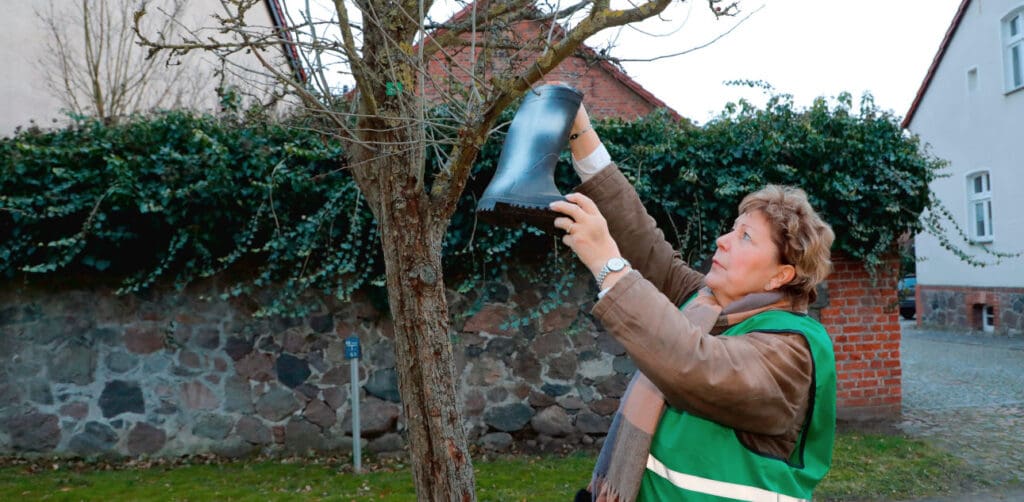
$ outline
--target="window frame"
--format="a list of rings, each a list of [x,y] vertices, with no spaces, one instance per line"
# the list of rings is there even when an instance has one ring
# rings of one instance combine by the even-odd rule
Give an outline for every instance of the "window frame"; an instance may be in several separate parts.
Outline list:
[[[982,306],[981,312],[982,320],[982,330],[987,333],[991,333],[995,331],[996,318],[995,311],[995,306],[986,304]]]
[[[992,211],[992,194],[991,171],[987,169],[981,169],[966,173],[965,178],[967,226],[967,233],[972,243],[988,243],[994,241],[994,225]],[[983,204],[982,221],[986,232],[979,234],[977,230],[978,219],[977,214],[977,207],[979,203]],[[975,191],[976,179],[982,179],[982,188],[981,192]]]
[[[1013,92],[1024,89],[1024,5],[1013,10],[1003,17],[1000,23],[1001,28],[1004,77],[1004,83],[1007,94]],[[1010,34],[1014,20],[1019,20],[1018,33],[1014,35]],[[1016,52],[1016,59],[1013,58]]]

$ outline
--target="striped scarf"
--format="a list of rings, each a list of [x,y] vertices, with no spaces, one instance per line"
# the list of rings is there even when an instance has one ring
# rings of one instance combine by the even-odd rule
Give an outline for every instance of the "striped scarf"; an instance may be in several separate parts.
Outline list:
[[[653,436],[666,405],[664,396],[644,374],[637,370],[621,400],[596,463],[591,482],[588,488],[594,501],[603,502],[633,501],[638,494]],[[691,323],[701,328],[704,333],[716,334],[754,315],[768,310],[791,307],[790,302],[777,292],[752,294],[732,303],[724,310],[719,306],[709,288],[699,290],[697,295],[683,307],[682,312]]]

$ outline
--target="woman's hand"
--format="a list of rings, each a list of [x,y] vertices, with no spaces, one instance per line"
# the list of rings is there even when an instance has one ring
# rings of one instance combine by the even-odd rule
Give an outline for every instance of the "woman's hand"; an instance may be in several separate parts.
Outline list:
[[[607,222],[593,201],[584,195],[577,193],[571,193],[565,196],[567,201],[557,201],[550,204],[550,209],[566,216],[555,218],[554,226],[567,232],[562,239],[563,243],[570,248],[596,277],[609,259],[621,256],[618,246],[609,233]],[[628,271],[628,267],[624,271],[612,274],[605,278],[604,288],[609,287]]]

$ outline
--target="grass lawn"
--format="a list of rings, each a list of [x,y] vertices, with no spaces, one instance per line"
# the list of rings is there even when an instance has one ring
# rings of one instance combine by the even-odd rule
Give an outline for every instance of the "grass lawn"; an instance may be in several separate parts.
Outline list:
[[[377,500],[400,501],[416,500],[408,466],[393,460],[370,464],[367,473],[354,475],[349,465],[337,460],[297,459],[240,462],[209,462],[146,465],[136,463],[114,464],[65,461],[20,463],[15,461],[0,469],[0,500],[100,500],[104,501],[183,500]],[[906,499],[957,491],[963,483],[975,481],[962,462],[919,441],[888,435],[844,433],[838,437],[833,468],[816,493],[816,500]],[[525,456],[475,460],[478,498],[483,501],[567,501],[589,478],[595,455],[589,453],[560,457]]]

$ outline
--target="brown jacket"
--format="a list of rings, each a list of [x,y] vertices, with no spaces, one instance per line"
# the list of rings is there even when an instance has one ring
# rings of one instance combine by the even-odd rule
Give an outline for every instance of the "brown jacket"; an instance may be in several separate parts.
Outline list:
[[[754,332],[739,336],[721,337],[703,332],[680,313],[679,306],[703,285],[704,276],[686,265],[650,217],[632,186],[615,165],[610,165],[576,189],[593,199],[608,222],[610,233],[634,270],[615,284],[595,306],[593,312],[607,331],[622,344],[636,365],[664,394],[669,405],[735,429],[744,444],[756,452],[787,458],[793,449],[806,414],[813,373],[810,349],[802,335]]]

